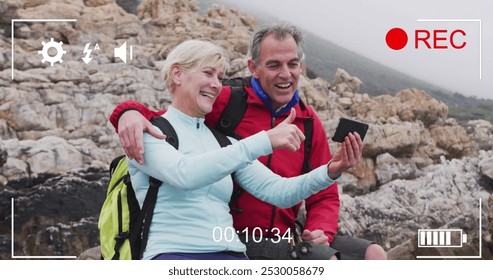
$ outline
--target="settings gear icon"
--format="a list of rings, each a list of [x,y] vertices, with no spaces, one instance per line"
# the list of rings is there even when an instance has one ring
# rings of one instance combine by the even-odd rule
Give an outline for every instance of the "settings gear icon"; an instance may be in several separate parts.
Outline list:
[[[42,42],[43,48],[37,52],[43,56],[43,58],[41,61],[43,63],[47,61],[52,65],[50,66],[54,66],[54,63],[57,62],[61,63],[63,62],[62,58],[63,54],[66,54],[66,52],[62,47],[63,42],[58,42],[58,43],[54,41],[54,38],[51,38],[51,39],[48,43]],[[56,50],[56,54],[52,56],[48,53],[49,48],[53,48]]]

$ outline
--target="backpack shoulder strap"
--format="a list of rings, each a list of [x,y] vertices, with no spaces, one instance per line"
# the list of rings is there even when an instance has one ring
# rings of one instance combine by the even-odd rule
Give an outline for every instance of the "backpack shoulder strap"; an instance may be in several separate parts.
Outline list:
[[[150,176],[149,181],[149,188],[146,194],[138,220],[136,224],[136,230],[132,231],[134,233],[131,237],[131,242],[136,242],[140,236],[141,238],[141,249],[139,253],[139,259],[141,258],[146,247],[150,227],[159,189],[162,183],[163,182]],[[176,149],[178,149],[179,143],[176,131],[168,120],[159,116],[151,118],[151,123],[159,128],[166,137],[166,141]]]
[[[311,117],[306,120],[305,120],[303,124],[304,128],[304,133],[305,137],[304,144],[304,156],[301,174],[305,174],[311,171],[313,168],[309,160],[309,156],[312,149],[313,123],[313,118]],[[300,222],[299,221],[295,219],[296,224],[296,228]],[[293,213],[296,209],[296,205],[292,207],[293,211]],[[299,226],[301,233],[303,230],[303,226]],[[294,232],[296,233],[296,229]]]
[[[227,136],[220,132],[214,129],[210,128],[210,129],[217,141],[220,145],[221,147],[225,147],[233,143],[227,138]],[[239,187],[235,190],[237,191],[233,190],[232,196],[230,199],[229,205],[230,209],[241,212],[241,209],[235,207],[234,203],[236,203],[238,198],[240,194],[243,190],[243,188]],[[233,182],[234,180],[234,173],[232,173],[231,175]]]
[[[313,124],[313,118],[309,117],[304,123],[304,132],[305,136],[304,145],[304,160],[302,170],[302,174],[308,173],[312,170],[312,166],[310,162],[309,161],[309,155],[312,149]]]
[[[177,135],[175,130],[169,121],[165,118],[160,116],[155,116],[157,117],[153,117],[150,121],[153,125],[157,126],[162,132],[162,133],[166,135],[166,141],[176,149],[178,149],[179,143]]]
[[[118,166],[118,165],[121,160],[121,159],[125,157],[125,155],[120,155],[122,156],[119,156],[113,159],[111,163],[110,164],[110,170],[109,168],[110,173],[110,177],[114,174],[115,170]]]
[[[221,147],[225,147],[232,144],[230,140],[229,140],[227,136],[220,132],[214,129],[211,129],[210,127],[210,129],[217,141],[220,145]]]
[[[236,128],[245,114],[247,107],[247,92],[244,87],[244,81],[242,80],[225,81],[224,84],[226,85],[230,85],[231,89],[231,92],[229,100],[224,110],[219,119],[215,129],[224,134],[235,138],[239,140],[242,137],[234,132]]]

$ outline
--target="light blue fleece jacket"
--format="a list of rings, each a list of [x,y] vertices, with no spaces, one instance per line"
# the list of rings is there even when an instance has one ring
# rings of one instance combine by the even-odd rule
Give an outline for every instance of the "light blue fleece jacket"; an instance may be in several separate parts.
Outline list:
[[[204,119],[191,117],[170,106],[164,116],[173,125],[179,140],[179,150],[175,149],[164,140],[157,139],[146,133],[144,137],[144,165],[139,165],[136,161],[127,159],[131,180],[138,200],[141,206],[148,188],[150,175],[164,182],[160,187],[144,255],[144,259],[151,259],[159,254],[175,252],[188,253],[201,253],[225,251],[245,252],[246,248],[238,239],[235,233],[232,239],[218,236],[221,231],[231,233],[233,223],[228,204],[232,193],[233,183],[230,174],[235,171],[235,179],[245,190],[264,201],[282,208],[292,207],[303,199],[333,184],[334,180],[327,175],[327,166],[323,165],[307,174],[291,178],[281,178],[255,159],[261,156],[272,153],[272,147],[266,132],[263,131],[240,141],[230,138],[233,144],[222,149],[210,130],[204,125]],[[213,239],[214,227],[216,235]]]

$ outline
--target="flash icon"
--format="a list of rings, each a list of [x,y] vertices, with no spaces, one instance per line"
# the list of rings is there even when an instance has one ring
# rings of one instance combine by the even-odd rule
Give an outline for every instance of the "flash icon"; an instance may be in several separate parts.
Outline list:
[[[85,54],[86,55],[81,58],[87,65],[92,59],[90,56],[92,51],[95,50],[100,50],[99,46],[97,43],[94,48],[95,49],[90,49],[90,43],[87,43],[85,46],[84,51],[83,49],[83,54]]]

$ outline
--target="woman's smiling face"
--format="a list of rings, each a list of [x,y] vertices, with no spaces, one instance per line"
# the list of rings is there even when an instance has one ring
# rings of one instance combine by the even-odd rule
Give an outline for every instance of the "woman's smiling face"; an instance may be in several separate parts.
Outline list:
[[[184,113],[193,117],[203,117],[208,113],[212,111],[213,105],[215,100],[222,88],[222,80],[224,76],[223,69],[222,67],[214,67],[206,66],[195,70],[185,71],[179,66],[172,66],[180,68],[180,69],[173,68],[177,71],[178,79],[178,83],[174,82],[177,85],[175,89],[173,105],[175,107]]]

